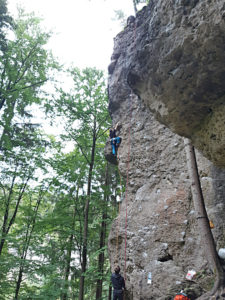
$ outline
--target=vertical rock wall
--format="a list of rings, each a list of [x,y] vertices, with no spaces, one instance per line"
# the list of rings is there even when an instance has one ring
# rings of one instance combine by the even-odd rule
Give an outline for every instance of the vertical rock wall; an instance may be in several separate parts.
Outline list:
[[[109,67],[109,108],[114,125],[119,121],[121,125],[120,134],[122,141],[118,151],[119,161],[118,166],[122,175],[125,179],[128,173],[127,197],[123,199],[120,214],[114,222],[108,241],[109,251],[112,269],[117,261],[121,266],[122,273],[126,278],[126,283],[128,291],[127,299],[139,300],[158,299],[173,299],[176,292],[185,289],[194,300],[202,294],[205,289],[210,289],[210,282],[214,280],[206,261],[203,249],[203,242],[199,234],[190,192],[190,182],[187,171],[184,147],[182,138],[157,121],[149,110],[137,96],[133,94],[127,83],[127,67],[130,56],[136,48],[134,20],[130,19],[129,25],[115,39],[115,45],[111,63]],[[217,242],[217,247],[225,247],[225,204],[224,200],[225,192],[225,170],[217,168],[199,153],[197,153],[198,165],[208,213],[215,226],[213,233]],[[199,274],[194,281],[186,281],[185,276],[189,269],[195,269]],[[126,271],[124,267],[126,206],[127,210]],[[147,284],[147,276],[150,271],[152,275],[152,284]],[[130,152],[129,167],[127,160]]]

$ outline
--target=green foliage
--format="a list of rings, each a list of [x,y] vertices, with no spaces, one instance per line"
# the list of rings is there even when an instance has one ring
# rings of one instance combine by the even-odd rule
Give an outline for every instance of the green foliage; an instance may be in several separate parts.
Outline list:
[[[126,25],[127,20],[127,16],[125,14],[122,10],[115,10],[115,12],[114,10],[115,16],[114,20],[118,20],[120,23],[121,27],[125,27]]]
[[[142,7],[144,6],[142,5],[140,7],[140,4],[146,4],[146,5],[150,3],[148,2],[151,0],[133,0],[134,9],[135,13],[136,14],[138,10]]]
[[[121,10],[115,10],[115,12],[114,10],[115,16],[112,20],[119,21],[122,28],[124,28],[127,24],[127,20],[128,16]],[[144,4],[148,5],[150,0],[132,0],[133,2],[133,4],[135,16],[138,11],[139,10],[143,7],[143,3]]]
[[[31,105],[35,104],[40,104],[42,100],[40,87],[47,81],[50,75],[50,71],[59,67],[52,57],[51,53],[44,48],[50,38],[50,34],[41,31],[40,23],[40,19],[32,15],[27,15],[21,10],[18,20],[15,21],[15,25],[13,30],[14,38],[7,41],[7,48],[1,56],[0,65],[1,80],[0,85],[0,108],[2,115],[0,124],[4,129],[1,135],[0,142],[0,150],[9,150],[17,146],[18,141],[21,137],[21,135],[16,139],[19,133],[29,135],[23,139],[23,143],[30,143],[29,131],[32,131],[35,124],[31,124],[30,120],[32,116],[30,109]]]
[[[67,71],[73,80],[73,86],[69,93],[58,87],[51,102],[47,102],[41,89],[49,78],[51,70],[57,70],[58,66],[45,46],[51,34],[41,31],[40,20],[33,15],[26,15],[21,9],[19,19],[13,22],[14,39],[6,40],[7,48],[1,53],[0,66],[1,79],[0,84],[1,135],[0,140],[0,270],[0,299],[49,299],[53,300],[78,299],[81,270],[82,255],[85,243],[84,234],[85,206],[89,199],[87,253],[87,268],[85,272],[85,299],[95,299],[96,280],[103,279],[103,297],[107,296],[109,280],[109,263],[105,240],[100,242],[100,236],[104,228],[106,240],[111,223],[117,212],[115,198],[120,192],[118,188],[119,177],[114,167],[109,167],[105,161],[103,152],[110,121],[107,109],[108,103],[105,79],[102,71],[90,68],[81,71],[74,67]],[[59,137],[45,135],[40,125],[32,123],[33,107],[41,109],[45,104],[54,121],[57,117],[62,120],[63,134]],[[99,257],[103,254],[103,270],[99,266]],[[65,145],[69,142],[71,147],[65,151]]]
[[[0,0],[0,51],[4,52],[7,48],[6,30],[8,28],[13,27],[13,20],[8,14],[7,8],[7,4],[6,0]]]
[[[136,2],[136,4],[144,3],[148,4],[150,0],[135,0]]]

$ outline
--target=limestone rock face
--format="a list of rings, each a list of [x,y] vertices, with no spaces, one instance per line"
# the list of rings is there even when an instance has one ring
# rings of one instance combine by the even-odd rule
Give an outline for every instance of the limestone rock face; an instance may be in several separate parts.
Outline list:
[[[108,243],[112,269],[117,262],[121,265],[122,273],[126,278],[128,293],[127,299],[131,300],[166,299],[173,299],[174,295],[182,289],[186,289],[189,295],[195,299],[202,294],[203,290],[207,288],[212,279],[206,260],[203,247],[204,242],[199,234],[194,210],[191,197],[190,182],[187,170],[183,139],[158,122],[137,97],[127,95],[128,102],[124,102],[112,117],[116,124],[119,118],[122,124],[121,134],[123,141],[118,151],[120,172],[125,179],[128,170],[128,178],[127,195],[123,199],[119,215],[113,224]],[[225,205],[224,201],[225,191],[225,170],[216,167],[199,153],[197,153],[198,162],[202,185],[207,207],[208,214],[214,225],[213,233],[217,242],[218,249],[225,246]],[[196,270],[200,274],[204,274],[202,278],[191,282],[185,279],[187,272],[192,269]],[[152,284],[147,284],[148,272],[152,272]],[[124,261],[125,257],[125,238],[126,234],[126,270]],[[127,210],[127,230],[126,227],[126,208]],[[126,103],[131,103],[128,110]],[[131,135],[129,138],[129,129],[131,129]],[[121,97],[116,93],[115,97]]]
[[[188,25],[189,18],[199,8],[199,14],[215,16],[213,8],[205,11],[200,9],[204,3],[216,5],[216,10],[221,12],[221,1],[172,1],[150,0],[150,6],[141,11],[135,22],[133,21],[116,37],[112,61],[109,67],[109,108],[113,125],[120,121],[122,142],[118,150],[118,166],[123,177],[128,179],[127,191],[122,203],[120,212],[111,229],[108,245],[112,269],[117,262],[121,267],[121,272],[125,277],[128,291],[126,300],[172,299],[183,288],[192,299],[197,299],[209,286],[213,278],[204,253],[204,242],[199,234],[190,189],[190,181],[187,170],[183,139],[166,126],[169,126],[180,134],[192,137],[193,141],[203,141],[205,149],[200,149],[213,161],[221,143],[217,141],[216,145],[208,143],[207,135],[219,128],[216,120],[221,120],[222,109],[213,108],[211,112],[197,113],[194,106],[191,114],[191,107],[196,100],[179,97],[180,89],[174,87],[175,83],[181,85],[183,80],[169,79],[165,72],[166,68],[170,69],[172,62],[168,55],[168,67],[164,66],[167,52],[175,53],[176,46],[175,31],[180,38],[183,33],[184,45],[180,45],[181,54],[187,51],[186,47],[191,47],[186,40],[187,31],[183,27]],[[225,248],[225,169],[216,166],[197,151],[199,171],[208,214],[214,225],[213,234],[217,244],[217,249]],[[187,272],[192,269],[198,274],[193,282],[185,279]],[[155,38],[162,36],[165,31],[165,37],[171,39],[170,47]],[[172,76],[178,76],[182,63],[180,59],[177,64],[178,71]],[[198,24],[196,15],[195,31],[200,30],[201,17]],[[147,283],[148,272],[152,272],[152,284]],[[204,123],[212,126],[204,131],[200,125]],[[194,81],[189,85],[190,91],[194,93]],[[198,74],[198,85],[205,75]],[[200,107],[204,100],[199,98],[196,105]],[[190,48],[190,65],[194,49]],[[209,118],[211,113],[216,119],[211,118],[207,123],[205,118]],[[209,22],[210,34],[214,23]],[[221,72],[214,67],[211,72]],[[165,56],[160,55],[160,51],[165,51]],[[205,40],[201,38],[199,47]],[[187,17],[187,25],[183,20]],[[224,88],[220,84],[220,92]],[[191,100],[192,105],[185,102]],[[195,119],[196,113],[200,120]],[[192,76],[197,76],[195,70]],[[183,108],[183,120],[181,117]],[[200,51],[197,46],[196,51]],[[218,47],[218,52],[222,54]]]
[[[225,166],[225,45],[225,5],[224,0],[188,0],[151,0],[149,5],[139,12],[135,22],[131,23],[115,40],[115,50],[108,71],[119,79],[124,76],[133,90],[149,108],[158,120],[176,133],[190,138],[195,146],[210,160],[219,166]],[[123,66],[119,73],[116,65],[123,60]]]

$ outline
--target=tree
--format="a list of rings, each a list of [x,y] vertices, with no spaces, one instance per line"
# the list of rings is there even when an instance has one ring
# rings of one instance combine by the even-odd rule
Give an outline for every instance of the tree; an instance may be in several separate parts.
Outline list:
[[[125,27],[127,22],[127,17],[122,10],[116,10],[114,11],[115,15],[115,16],[114,20],[118,21],[116,20],[120,21],[120,23],[121,27]]]
[[[24,271],[26,263],[26,260],[32,237],[35,226],[36,220],[37,222],[37,217],[40,204],[43,197],[42,189],[40,189],[38,197],[35,204],[33,199],[31,195],[30,197],[29,210],[28,210],[26,215],[25,213],[25,218],[24,222],[26,225],[26,230],[22,230],[23,240],[23,244],[21,252],[20,250],[19,270],[18,277],[17,277],[15,293],[14,299],[17,300],[19,296],[19,293],[22,281]]]
[[[54,245],[54,250],[59,254],[60,266],[58,263],[57,268],[61,269],[62,279],[57,278],[62,282],[62,295],[63,299],[71,299],[69,298],[78,299],[79,289],[79,285],[78,276],[81,277],[81,272],[78,266],[78,257],[82,263],[82,257],[84,218],[84,209],[86,197],[86,185],[89,167],[81,153],[76,148],[68,154],[61,155],[57,154],[57,159],[54,163],[58,175],[54,180],[55,189],[59,184],[59,188],[62,192],[62,196],[57,196],[57,204],[54,210],[54,221],[49,220],[49,224],[53,222],[56,234],[56,225],[58,228],[57,230],[60,237],[61,246]],[[96,291],[96,285],[99,285],[100,279],[105,288],[108,279],[108,275],[105,268],[109,269],[106,257],[106,248],[104,242],[109,230],[109,226],[115,215],[114,207],[110,207],[109,188],[105,185],[106,181],[104,172],[105,168],[105,162],[103,159],[99,160],[99,153],[96,153],[96,164],[94,168],[92,186],[91,199],[89,209],[88,227],[87,254],[88,268],[86,269],[85,276],[86,287],[84,293],[89,299],[94,299],[93,295]],[[108,182],[111,190],[111,181],[117,179],[114,174],[115,170],[111,167],[108,172]],[[101,294],[106,295],[104,287]],[[80,186],[77,196],[76,188]],[[52,260],[52,265],[56,264]],[[116,186],[114,182],[112,186]],[[73,258],[76,257],[76,262]],[[101,266],[98,262],[101,261]],[[59,289],[59,286],[54,290]]]
[[[32,104],[41,104],[42,100],[40,88],[50,78],[50,71],[59,67],[52,57],[51,53],[44,48],[50,38],[50,34],[42,32],[40,25],[40,20],[32,15],[27,15],[20,9],[19,18],[14,21],[15,25],[13,28],[14,37],[7,41],[7,47],[2,55],[0,65],[0,72],[1,76],[0,85],[0,108],[2,115],[0,123],[3,129],[0,139],[0,150],[10,149],[14,147],[14,142],[17,132],[21,130],[21,126],[26,126],[26,129],[32,125],[30,121],[32,114],[29,110]]]
[[[101,297],[106,295],[105,289],[108,264],[105,241],[115,209],[111,208],[108,188],[104,186],[111,176],[115,182],[117,178],[109,172],[107,180],[104,173],[105,164],[103,152],[106,136],[106,131],[110,125],[107,107],[108,103],[105,80],[102,72],[95,69],[79,70],[73,67],[69,72],[74,81],[74,86],[68,94],[58,89],[61,97],[56,101],[46,102],[44,96],[44,83],[51,79],[51,71],[59,69],[57,64],[45,47],[50,37],[50,33],[43,33],[39,19],[20,10],[19,20],[12,21],[12,26],[6,24],[12,19],[0,19],[0,31],[4,33],[6,28],[11,31],[10,39],[4,36],[5,45],[4,50],[0,52],[0,109],[1,113],[0,150],[0,261],[0,300],[5,297],[17,299],[59,299],[63,300],[83,298],[95,299],[95,291]],[[40,124],[33,124],[33,107],[40,108],[46,103],[56,119],[57,114],[64,119],[64,133],[58,143],[53,136],[46,136],[42,133]],[[73,142],[73,149],[66,154],[63,148],[66,141]],[[49,184],[44,189],[42,183]]]
[[[149,0],[133,0],[133,4],[135,15],[137,14],[138,10],[138,5],[142,3],[148,4],[149,2]]]
[[[96,287],[96,300],[98,300],[102,299],[102,295],[103,275],[104,270],[105,254],[104,256],[106,238],[107,220],[107,204],[109,201],[108,188],[109,174],[108,176],[109,170],[108,163],[106,164],[105,179],[105,186],[103,202],[103,208],[101,226],[100,233],[99,250],[100,252],[98,258],[98,267],[97,271],[98,273],[98,277]]]
[[[13,26],[13,21],[12,17],[8,15],[7,4],[6,0],[0,0],[0,51],[2,51],[3,52],[0,54],[4,53],[7,48],[6,30],[6,29],[14,27]]]
[[[0,258],[1,262],[0,294],[10,298],[17,299],[22,285],[23,289],[23,294],[28,286],[26,284],[28,275],[30,283],[33,281],[35,271],[37,270],[37,262],[31,259],[30,258],[34,250],[39,244],[39,240],[35,226],[40,220],[40,210],[41,202],[46,194],[46,187],[42,185],[32,189],[28,184],[23,194],[17,213],[16,217],[6,238],[5,244]],[[33,288],[29,287],[28,290]],[[22,294],[20,298],[22,299]]]
[[[31,180],[35,181],[37,179],[35,174],[37,166],[44,168],[45,162],[42,156],[46,148],[47,142],[39,132],[33,132],[32,143],[29,143],[29,147],[27,148],[27,143],[16,148],[16,152],[8,151],[4,151],[4,156],[0,157],[1,162],[1,166],[0,187],[2,191],[1,197],[0,199],[2,204],[3,212],[3,220],[1,229],[0,234],[0,255],[2,254],[3,248],[7,237],[15,221],[18,211],[21,202],[28,186],[29,181]],[[26,137],[26,132],[21,131],[22,135],[24,132],[24,137]]]
[[[190,140],[185,138],[184,140],[187,157],[187,163],[190,176],[191,180],[191,187],[194,206],[196,213],[198,222],[199,230],[201,234],[202,242],[205,248],[205,252],[209,265],[216,275],[216,279],[212,290],[208,295],[208,293],[199,298],[206,300],[213,296],[217,299],[223,299],[225,294],[224,287],[225,289],[225,273],[217,253],[216,248],[215,242],[211,231],[209,221],[206,210],[203,195],[199,178],[197,163],[194,148],[191,144]]]
[[[83,300],[84,294],[84,284],[87,261],[87,249],[88,227],[89,207],[91,198],[92,188],[93,172],[96,156],[96,149],[100,146],[102,137],[103,138],[101,147],[103,148],[103,141],[105,132],[109,126],[109,117],[107,109],[107,97],[104,77],[102,72],[95,69],[88,68],[82,71],[76,68],[70,70],[70,73],[73,77],[75,91],[71,91],[70,94],[61,91],[61,96],[60,103],[58,103],[58,108],[67,118],[67,124],[65,129],[67,133],[63,138],[73,140],[83,156],[88,167],[87,174],[87,183],[86,199],[84,213],[82,256],[80,286],[79,300]],[[103,159],[103,154],[98,153],[99,159]]]
[[[71,222],[71,233],[68,239],[66,253],[65,275],[64,279],[65,281],[64,291],[62,294],[62,300],[66,300],[68,296],[69,284],[69,277],[71,268],[72,252],[74,242],[75,234],[76,212],[77,214],[77,204],[79,196],[79,184],[76,191],[76,195],[74,198],[74,203],[73,214]]]
[[[4,195],[3,202],[5,207],[4,216],[3,222],[1,230],[0,250],[0,254],[1,256],[2,252],[6,239],[7,236],[11,228],[15,221],[15,220],[21,200],[23,196],[29,180],[30,180],[30,175],[29,173],[25,175],[24,179],[21,184],[16,186],[15,182],[17,175],[16,177],[17,165],[15,171],[15,172],[12,178],[12,180],[10,186],[8,190],[8,193],[6,193],[6,188],[2,186]],[[10,217],[10,204],[12,204],[12,201],[16,203],[15,207],[11,209],[13,210]],[[16,196],[13,197],[13,194],[16,194]]]

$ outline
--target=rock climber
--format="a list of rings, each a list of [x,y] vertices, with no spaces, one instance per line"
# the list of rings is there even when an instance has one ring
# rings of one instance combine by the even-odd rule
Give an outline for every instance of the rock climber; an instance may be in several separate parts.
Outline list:
[[[113,294],[113,300],[123,300],[123,293],[125,289],[125,283],[124,279],[120,274],[120,267],[118,266],[116,266],[114,270],[115,274],[114,272],[111,276],[111,279],[112,285],[114,289]]]
[[[117,136],[117,131],[119,124],[117,123],[115,127],[110,129],[110,134],[109,132],[110,138],[110,140],[112,148],[112,154],[115,156],[117,156],[117,150],[121,142],[121,137]]]

